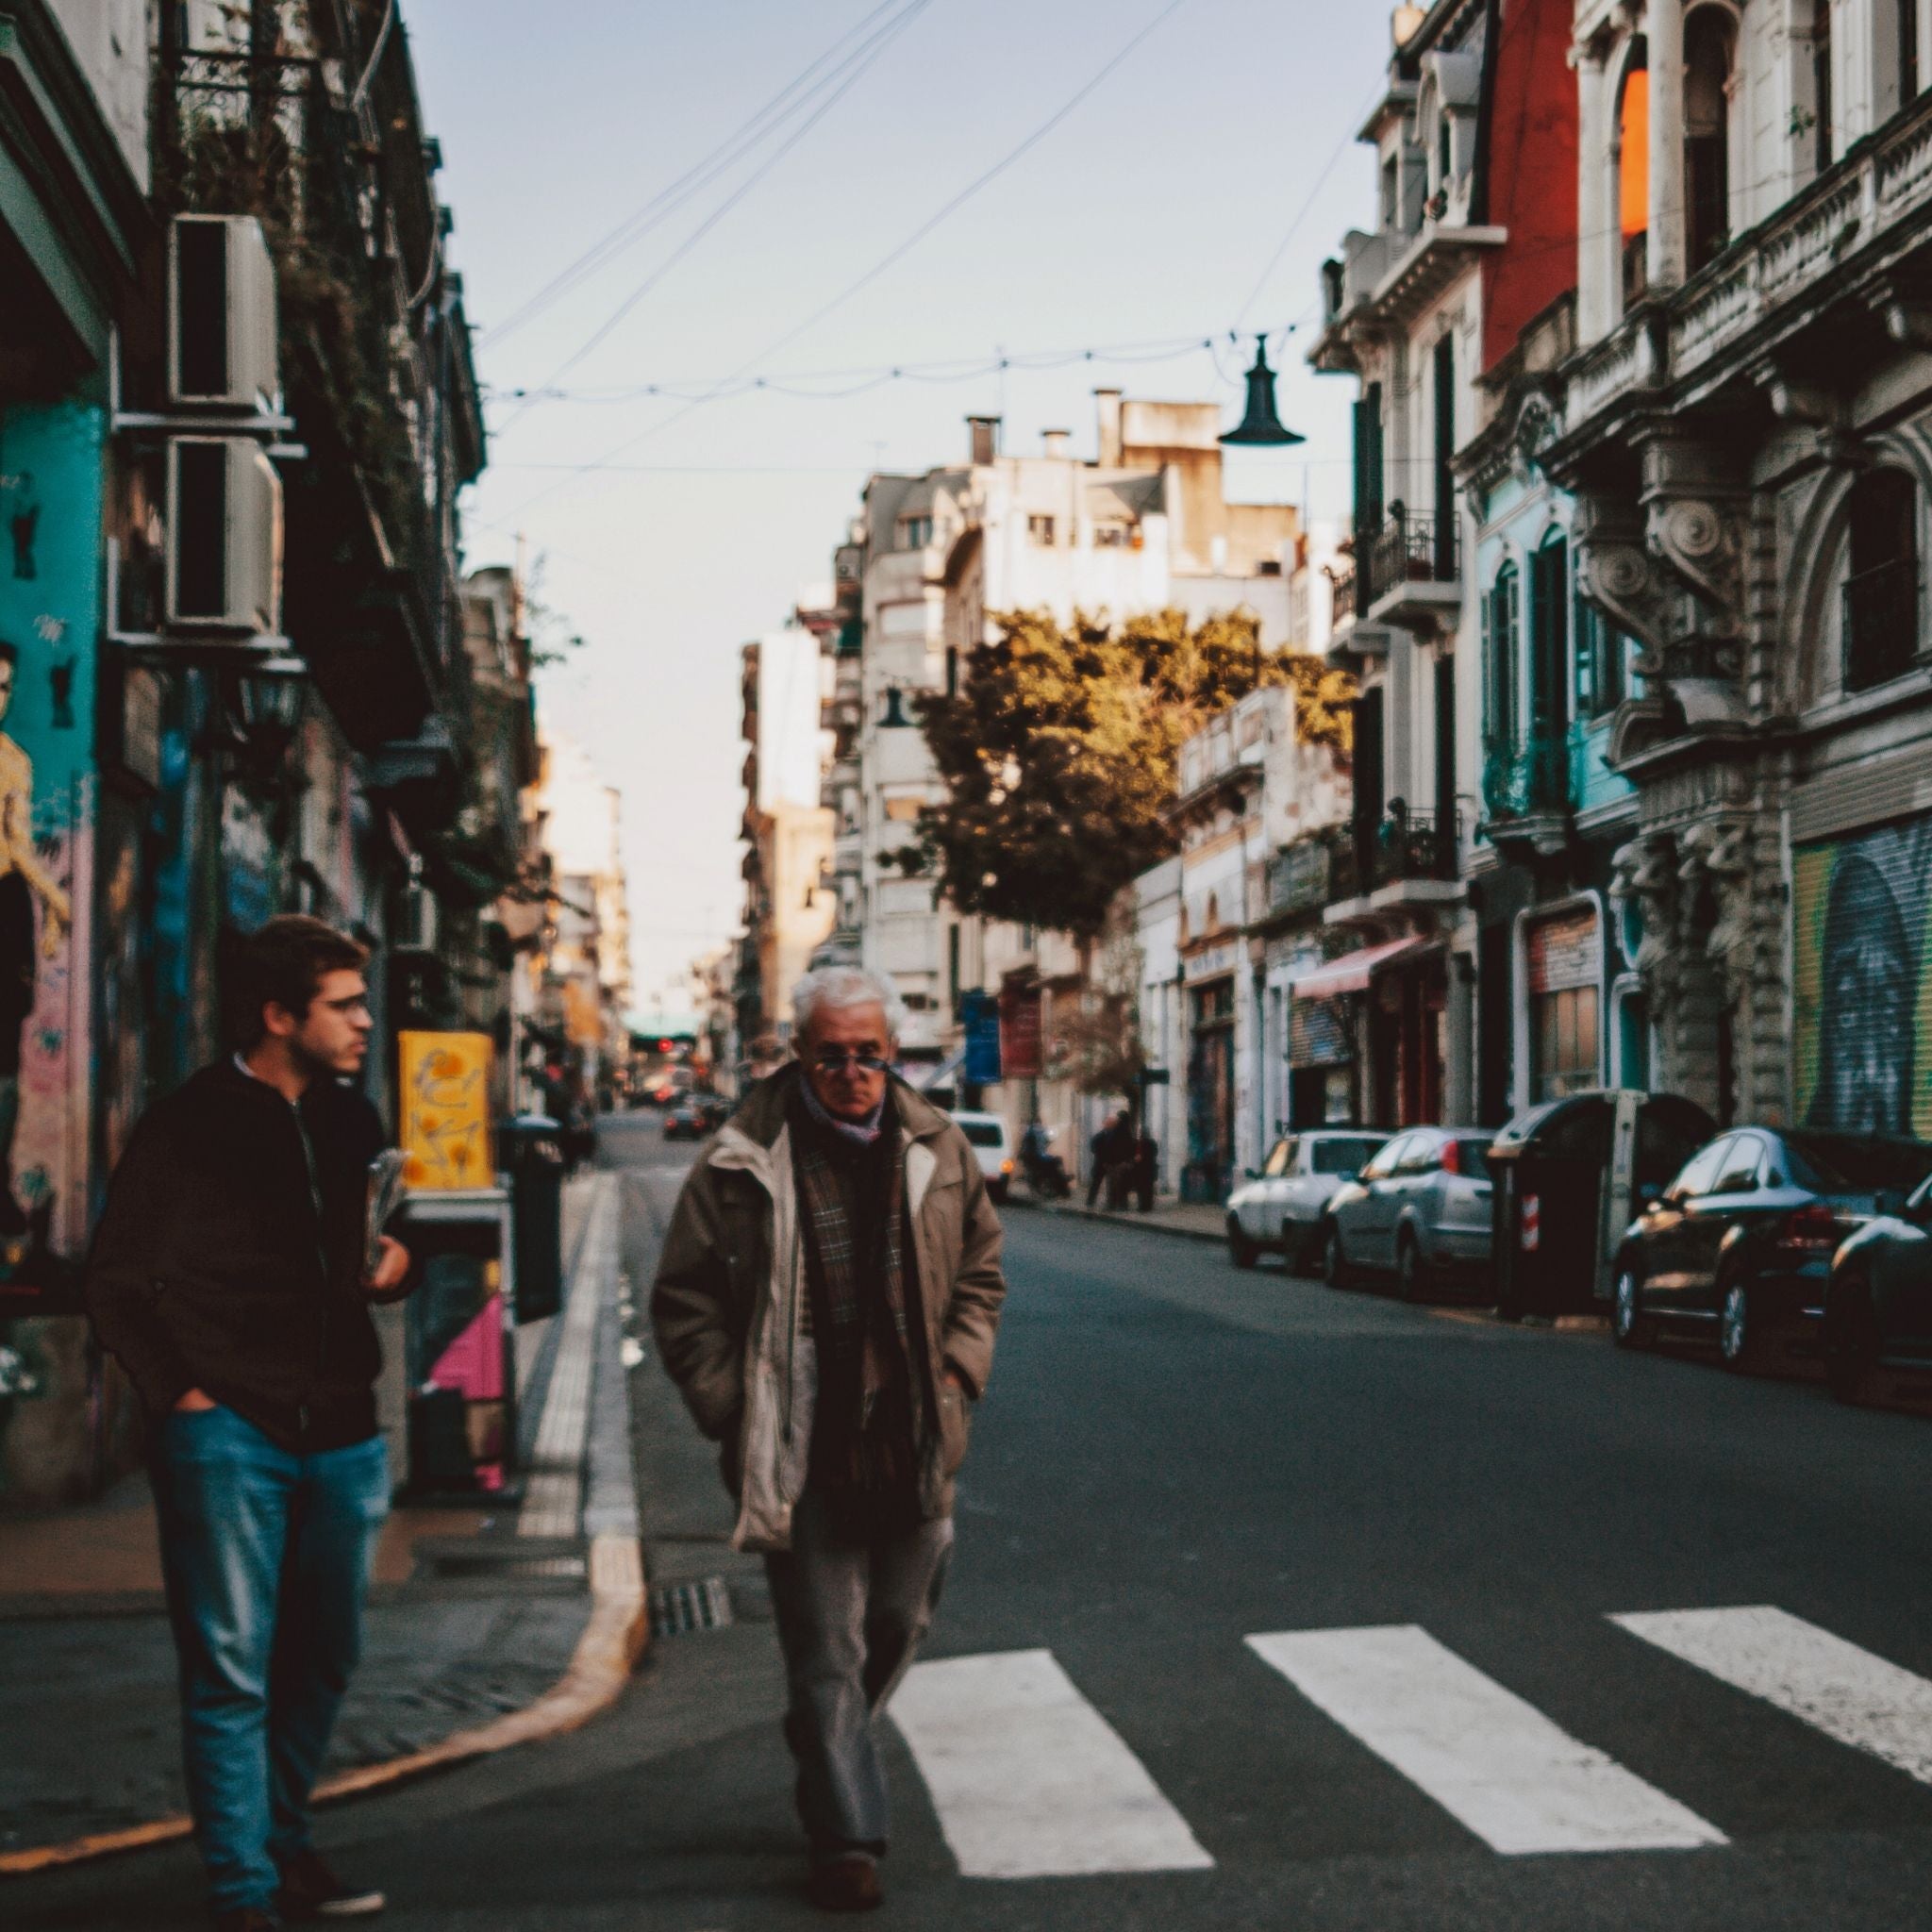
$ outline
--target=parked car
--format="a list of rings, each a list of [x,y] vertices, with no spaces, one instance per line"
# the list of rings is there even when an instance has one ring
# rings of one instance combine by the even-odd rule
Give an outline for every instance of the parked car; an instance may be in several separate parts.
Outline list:
[[[1341,1184],[1355,1177],[1383,1145],[1388,1136],[1372,1129],[1311,1129],[1277,1140],[1260,1170],[1250,1170],[1246,1182],[1232,1192],[1225,1208],[1230,1257],[1238,1268],[1252,1268],[1262,1252],[1279,1251],[1291,1268],[1303,1266],[1320,1255],[1325,1208]]]
[[[1323,1230],[1324,1274],[1331,1286],[1345,1286],[1361,1268],[1395,1274],[1405,1299],[1421,1299],[1450,1279],[1468,1279],[1485,1274],[1491,1256],[1492,1186],[1487,1160],[1491,1133],[1473,1128],[1418,1127],[1397,1133],[1379,1149],[1356,1178],[1337,1189],[1328,1205]]]
[[[1774,1338],[1815,1340],[1824,1316],[1833,1255],[1849,1235],[1932,1174],[1932,1146],[1908,1140],[1751,1126],[1723,1133],[1696,1153],[1661,1193],[1647,1201],[1626,1235],[1617,1262],[1612,1333],[1624,1346],[1646,1347],[1666,1328],[1713,1337],[1726,1366],[1744,1372],[1761,1364]]]
[[[1888,1370],[1932,1370],[1932,1177],[1928,1177],[1905,1200],[1882,1199],[1877,1213],[1840,1245],[1832,1260],[1823,1308],[1823,1345],[1827,1377],[1835,1396],[1852,1406],[1871,1399],[1881,1373]]]
[[[705,1132],[713,1132],[724,1124],[735,1109],[735,1103],[727,1097],[714,1093],[704,1093],[694,1096],[702,1120]]]
[[[1003,1116],[985,1112],[957,1111],[950,1116],[958,1124],[975,1152],[991,1198],[999,1205],[1006,1203],[1016,1163],[1007,1122]]]
[[[663,1119],[663,1136],[666,1141],[683,1139],[701,1140],[710,1129],[703,1098],[692,1094],[686,1094],[666,1110]]]

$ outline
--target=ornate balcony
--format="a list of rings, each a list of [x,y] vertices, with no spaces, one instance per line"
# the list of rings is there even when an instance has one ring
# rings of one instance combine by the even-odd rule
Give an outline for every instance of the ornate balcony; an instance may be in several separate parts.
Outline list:
[[[1367,583],[1357,588],[1357,597],[1374,622],[1422,632],[1453,627],[1461,604],[1459,533],[1455,516],[1430,518],[1416,515],[1399,502],[1391,506],[1389,518],[1358,556],[1357,571],[1366,574]]]
[[[1491,738],[1486,741],[1483,775],[1484,830],[1494,846],[1525,845],[1546,854],[1561,851],[1566,845],[1575,804],[1568,744],[1560,738],[1536,730],[1524,744]]]

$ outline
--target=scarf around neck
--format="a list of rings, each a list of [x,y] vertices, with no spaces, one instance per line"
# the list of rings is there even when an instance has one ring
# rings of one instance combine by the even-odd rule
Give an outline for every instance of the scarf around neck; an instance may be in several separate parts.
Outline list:
[[[819,1101],[808,1076],[801,1067],[799,1087],[808,1115],[820,1126],[858,1145],[869,1147],[877,1141],[882,1128],[886,1099],[882,1096],[880,1103],[862,1122],[848,1122],[834,1115]]]

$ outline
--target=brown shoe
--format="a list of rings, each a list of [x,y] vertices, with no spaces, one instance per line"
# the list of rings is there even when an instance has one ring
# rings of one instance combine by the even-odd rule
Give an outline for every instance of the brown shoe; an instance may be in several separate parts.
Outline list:
[[[855,1912],[871,1910],[882,1906],[884,1894],[874,1859],[859,1853],[812,1864],[808,1888],[810,1902],[821,1910]]]

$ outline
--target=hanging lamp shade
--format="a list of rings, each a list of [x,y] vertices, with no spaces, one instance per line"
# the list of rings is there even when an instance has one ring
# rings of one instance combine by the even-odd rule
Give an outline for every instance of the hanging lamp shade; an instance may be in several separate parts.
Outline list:
[[[1219,437],[1221,445],[1279,447],[1302,443],[1307,439],[1286,427],[1279,419],[1275,399],[1275,375],[1266,361],[1265,337],[1257,336],[1257,360],[1246,375],[1247,389],[1246,409],[1241,425]]]

